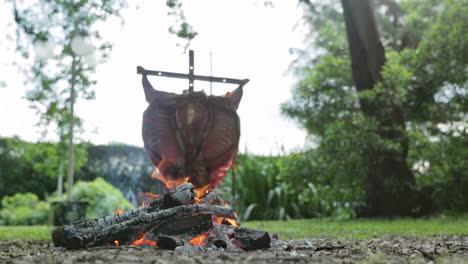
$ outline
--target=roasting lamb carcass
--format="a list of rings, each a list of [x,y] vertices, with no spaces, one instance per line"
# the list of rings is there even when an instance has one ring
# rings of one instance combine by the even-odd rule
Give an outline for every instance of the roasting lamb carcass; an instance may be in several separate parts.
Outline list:
[[[146,99],[149,104],[143,115],[143,124],[142,133],[145,151],[153,164],[158,168],[159,174],[158,178],[164,181],[173,181],[180,182],[189,181],[197,188],[207,187],[212,190],[217,187],[225,175],[233,165],[237,156],[240,133],[239,117],[236,112],[242,96],[244,86],[249,80],[245,80],[235,91],[224,96],[208,96],[203,92],[190,92],[179,94],[158,91],[153,88],[145,74],[143,74],[142,81]]]

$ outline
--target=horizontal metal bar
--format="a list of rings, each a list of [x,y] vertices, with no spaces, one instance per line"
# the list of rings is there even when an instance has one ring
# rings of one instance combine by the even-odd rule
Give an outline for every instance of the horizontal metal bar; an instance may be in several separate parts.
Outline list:
[[[214,82],[225,83],[234,84],[238,84],[240,85],[243,81],[244,80],[230,78],[218,77],[207,76],[197,75],[193,75],[194,80],[205,81]],[[148,70],[144,70],[144,72],[140,71],[137,71],[137,74],[141,74],[145,73],[148,75],[172,78],[189,79],[191,75],[187,74],[170,72],[158,71]]]

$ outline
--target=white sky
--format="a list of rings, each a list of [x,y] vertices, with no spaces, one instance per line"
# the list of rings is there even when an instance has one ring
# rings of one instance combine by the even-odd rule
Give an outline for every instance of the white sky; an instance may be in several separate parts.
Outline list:
[[[238,111],[241,121],[241,135],[240,150],[258,154],[282,153],[281,146],[288,152],[304,145],[306,132],[280,114],[280,104],[289,99],[295,79],[286,71],[293,58],[289,53],[289,48],[300,47],[304,34],[292,30],[302,14],[295,1],[275,1],[275,8],[265,7],[262,0],[200,0],[196,1],[184,1],[184,11],[188,21],[199,34],[190,47],[195,50],[195,74],[210,75],[210,50],[212,54],[213,75],[241,79],[249,77],[250,81],[244,88],[244,95]],[[76,106],[78,115],[84,119],[86,132],[83,137],[97,145],[116,142],[142,146],[141,131],[141,116],[147,106],[141,85],[141,76],[136,74],[136,65],[149,69],[187,73],[188,69],[188,56],[175,44],[181,41],[167,32],[175,19],[167,16],[166,1],[139,1],[141,9],[129,8],[123,12],[125,23],[123,29],[117,21],[110,21],[103,26],[102,33],[114,43],[111,59],[96,68],[96,101],[79,101]],[[23,99],[26,89],[22,83],[23,78],[11,64],[14,52],[11,48],[11,43],[3,37],[0,41],[0,80],[6,83],[7,87],[0,86],[0,136],[17,135],[26,140],[35,141],[41,137],[34,125],[39,118]],[[188,88],[188,80],[149,77],[155,88],[168,91],[179,92]],[[0,1],[0,32],[4,32],[7,23],[11,23],[11,15]],[[218,95],[234,89],[236,85],[213,84],[213,93]],[[195,82],[195,89],[209,93],[209,82]]]

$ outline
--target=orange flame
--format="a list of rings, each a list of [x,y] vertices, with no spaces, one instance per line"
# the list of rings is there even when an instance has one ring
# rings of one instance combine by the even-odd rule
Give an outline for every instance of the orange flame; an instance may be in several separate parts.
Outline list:
[[[121,209],[117,209],[114,213],[113,211],[113,215],[119,214],[123,213],[123,210]]]
[[[223,220],[225,220],[233,226],[236,227],[240,226],[239,225],[235,219],[226,218]]]
[[[234,219],[230,218],[221,217],[214,215],[213,216],[213,222],[217,223],[218,224],[226,224],[226,222],[231,225],[238,228],[239,224],[235,218]],[[229,204],[225,203],[224,206],[225,207],[229,207]],[[237,219],[237,215],[235,212],[234,214]]]
[[[173,189],[178,186],[189,181],[190,177],[191,176],[188,176],[184,178],[180,178],[172,180],[171,179],[167,179],[158,171],[160,170],[156,168],[154,172],[152,173],[151,178],[156,179],[158,179],[163,182],[167,189]]]
[[[211,186],[212,185],[208,184],[204,186],[199,188],[195,189],[196,197],[196,203],[200,203],[200,201],[199,199],[204,196],[211,191]]]
[[[114,242],[115,246],[120,246],[120,244],[121,244],[119,240],[115,240]]]
[[[231,225],[235,227],[238,227],[239,225],[235,219],[220,217],[213,215],[213,222],[217,223],[218,224],[225,224],[223,223],[227,222]]]
[[[202,246],[206,246],[206,240],[209,235],[210,234],[206,233],[195,237],[190,240],[189,239],[189,243],[193,246],[202,245]]]
[[[156,199],[160,197],[160,195],[158,194],[154,194],[150,192],[147,192],[144,194],[148,195],[146,196],[152,199]]]

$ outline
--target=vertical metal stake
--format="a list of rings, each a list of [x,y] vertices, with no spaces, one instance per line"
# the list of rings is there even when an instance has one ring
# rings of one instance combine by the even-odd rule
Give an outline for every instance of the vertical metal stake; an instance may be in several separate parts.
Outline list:
[[[212,56],[212,52],[210,49],[210,75],[211,79],[213,75],[213,69]],[[210,95],[212,95],[212,90],[213,82],[214,81],[210,80]]]
[[[194,52],[193,50],[189,50],[189,91],[190,93],[193,92],[194,86]]]

